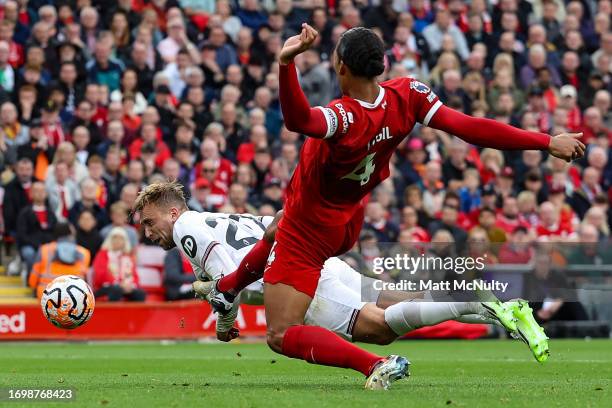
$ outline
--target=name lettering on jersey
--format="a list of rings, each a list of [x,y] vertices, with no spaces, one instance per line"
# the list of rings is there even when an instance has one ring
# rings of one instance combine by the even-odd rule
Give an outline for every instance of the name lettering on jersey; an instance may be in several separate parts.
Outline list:
[[[188,235],[187,235],[181,239],[181,244],[185,252],[189,257],[194,258],[196,257],[197,251],[197,245],[195,240],[192,236]]]
[[[385,127],[381,130],[382,131],[372,138],[372,139],[368,144],[368,150],[369,150],[376,144],[382,141],[392,139],[392,135],[390,135],[389,127]]]
[[[338,103],[334,105],[338,110],[342,118],[342,133],[345,134],[347,133],[348,129],[349,122],[347,113],[342,104]]]

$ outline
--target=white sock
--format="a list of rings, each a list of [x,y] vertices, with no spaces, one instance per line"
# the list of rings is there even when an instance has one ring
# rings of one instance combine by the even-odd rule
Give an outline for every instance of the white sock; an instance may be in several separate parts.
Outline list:
[[[385,320],[391,329],[398,335],[402,335],[421,327],[434,325],[441,322],[449,320],[455,320],[465,315],[482,314],[484,309],[479,302],[401,302],[391,306],[385,310]]]
[[[498,321],[494,319],[478,314],[470,314],[468,315],[464,315],[454,320],[464,323],[473,324],[490,324],[502,327],[504,326]]]

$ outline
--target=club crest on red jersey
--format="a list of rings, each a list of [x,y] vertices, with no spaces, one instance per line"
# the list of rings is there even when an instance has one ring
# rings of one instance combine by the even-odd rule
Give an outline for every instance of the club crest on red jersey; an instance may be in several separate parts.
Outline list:
[[[411,89],[413,89],[418,92],[421,93],[426,94],[430,92],[430,91],[429,87],[422,83],[418,81],[412,81],[410,84]]]

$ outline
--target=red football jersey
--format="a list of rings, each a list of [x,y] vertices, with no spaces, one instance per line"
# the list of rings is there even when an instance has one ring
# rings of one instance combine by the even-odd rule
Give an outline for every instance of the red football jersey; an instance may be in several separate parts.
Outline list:
[[[360,200],[390,174],[389,161],[397,146],[412,130],[416,122],[427,125],[442,104],[434,93],[425,84],[410,78],[399,78],[381,83],[379,95],[374,103],[368,103],[345,96],[332,102],[325,107],[319,107],[324,113],[328,131],[325,139],[308,138],[302,148],[299,163],[288,186],[285,213],[305,217],[316,224],[339,225],[346,223],[360,206]]]

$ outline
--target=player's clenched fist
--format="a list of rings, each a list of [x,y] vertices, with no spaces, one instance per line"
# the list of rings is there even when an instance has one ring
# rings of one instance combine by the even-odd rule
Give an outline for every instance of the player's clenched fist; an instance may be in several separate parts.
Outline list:
[[[315,40],[318,34],[314,28],[303,22],[301,34],[296,35],[288,38],[280,52],[279,58],[279,62],[284,65],[289,64],[295,56],[309,49]]]
[[[222,332],[217,332],[217,339],[224,342],[228,342],[234,339],[239,337],[239,329],[235,327],[234,327],[229,330],[230,331]]]
[[[578,159],[584,156],[585,150],[585,146],[578,138],[582,137],[583,133],[565,133],[552,137],[547,151],[554,156],[569,162],[569,161]]]

